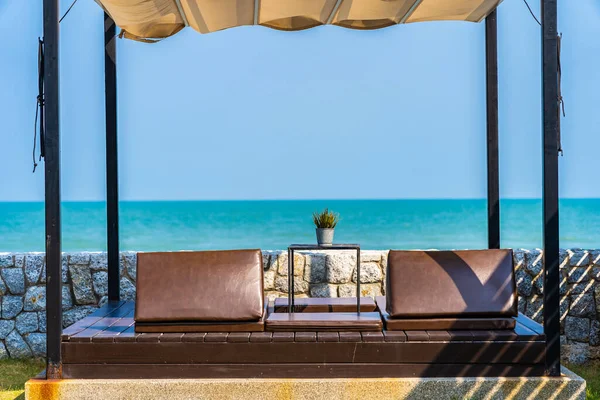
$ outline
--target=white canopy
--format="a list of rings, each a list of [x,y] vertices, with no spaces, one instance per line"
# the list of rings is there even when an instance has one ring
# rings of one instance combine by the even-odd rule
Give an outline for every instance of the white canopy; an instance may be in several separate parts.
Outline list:
[[[495,9],[502,0],[96,0],[122,30],[125,37],[136,40],[149,40],[165,38],[175,34],[188,25],[202,34],[244,25],[259,25],[282,30],[302,30],[325,24],[331,24],[354,29],[379,29],[396,24],[426,21],[453,20],[479,22]]]

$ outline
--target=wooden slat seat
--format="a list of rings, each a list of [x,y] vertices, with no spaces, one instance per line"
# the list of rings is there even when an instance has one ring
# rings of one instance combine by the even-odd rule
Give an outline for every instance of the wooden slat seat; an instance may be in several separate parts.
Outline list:
[[[305,312],[309,313],[330,312],[356,312],[357,308],[357,298],[341,297],[343,298],[297,298],[294,302],[294,312],[298,313]],[[372,312],[376,311],[376,305],[372,297],[361,297],[360,302],[360,312]],[[283,313],[287,313],[289,309],[289,302],[287,298],[277,298],[274,302],[274,312]]]
[[[117,335],[131,325],[131,319],[133,316],[133,303],[129,302],[123,304],[119,307],[115,308],[100,319],[85,329],[71,336],[70,335],[70,340],[76,342],[91,341],[99,337],[107,339]],[[113,326],[118,323],[123,327],[115,330]],[[128,317],[127,320],[123,318]]]
[[[336,313],[273,313],[269,315],[266,321],[266,330],[273,331],[292,331],[296,332],[307,331],[381,331],[382,327],[382,323],[380,315],[376,312],[362,313],[358,314],[354,312],[338,312]]]
[[[76,322],[72,325],[64,329],[61,336],[61,341],[69,341],[71,337],[97,323],[104,317],[121,307],[127,302],[123,301],[119,301],[117,302],[108,302],[103,306],[89,315],[80,320]]]
[[[64,331],[79,333],[63,336],[63,369],[65,378],[235,378],[320,377],[324,374],[329,377],[394,377],[507,376],[541,376],[544,372],[544,355],[545,345],[541,325],[522,315],[517,316],[515,330],[485,331],[399,331],[377,330],[364,332],[338,331],[218,332],[173,332],[136,333],[130,311],[134,306],[132,302],[117,305],[105,305],[95,313],[95,323],[82,330],[83,323],[79,322]],[[307,312],[292,315],[306,316]],[[336,315],[329,313],[318,313],[322,315]],[[284,316],[289,314],[273,313]]]

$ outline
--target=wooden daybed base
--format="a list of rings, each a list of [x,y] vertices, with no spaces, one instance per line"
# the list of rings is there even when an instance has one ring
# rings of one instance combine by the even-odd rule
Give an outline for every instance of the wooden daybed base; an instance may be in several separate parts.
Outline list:
[[[339,332],[238,332],[186,333],[136,333],[134,325],[134,302],[116,302],[104,305],[94,313],[65,329],[62,336],[63,372],[65,378],[244,378],[435,377],[543,376],[544,372],[544,335],[541,326],[520,313],[514,330],[490,331],[413,331]]]

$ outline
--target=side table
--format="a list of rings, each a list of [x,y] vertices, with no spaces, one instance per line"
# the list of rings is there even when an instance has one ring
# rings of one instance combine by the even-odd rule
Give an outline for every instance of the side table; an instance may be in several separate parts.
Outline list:
[[[360,314],[360,245],[356,244],[335,244],[329,245],[307,244],[293,244],[288,247],[288,302],[289,306],[288,309],[292,314],[295,310],[294,295],[294,252],[297,251],[330,250],[356,250],[357,288],[356,294],[357,302],[357,313]]]

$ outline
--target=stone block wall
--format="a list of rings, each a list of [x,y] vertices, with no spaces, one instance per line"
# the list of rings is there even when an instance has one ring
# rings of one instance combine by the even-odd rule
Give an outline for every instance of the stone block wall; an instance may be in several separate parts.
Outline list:
[[[15,358],[44,357],[46,352],[46,277],[44,253],[0,253],[0,359],[10,357]],[[62,257],[62,293],[63,327],[66,327],[83,318],[107,301],[107,253],[64,253]],[[136,252],[123,252],[121,256],[121,277],[120,282],[122,298],[134,300],[135,296],[135,282]]]
[[[46,324],[45,317],[45,262],[43,253],[0,253],[0,359],[10,357],[19,358],[44,356]],[[600,250],[569,249],[561,251],[561,337],[563,358],[573,363],[581,363],[591,359],[600,359]],[[63,326],[68,326],[92,312],[107,300],[107,253],[64,253],[62,266],[63,296]],[[354,252],[304,252],[295,254],[294,267],[295,280],[294,289],[297,297],[350,297],[356,294],[356,257]],[[542,284],[542,253],[540,249],[532,250],[519,249],[514,252],[520,311],[538,322],[542,322],[543,289]],[[387,251],[361,251],[361,296],[385,295],[385,267],[387,263]],[[265,292],[270,298],[286,297],[288,292],[287,269],[287,251],[263,251],[263,260]],[[121,295],[124,300],[133,300],[135,296],[137,252],[122,252],[120,263],[120,275]]]

